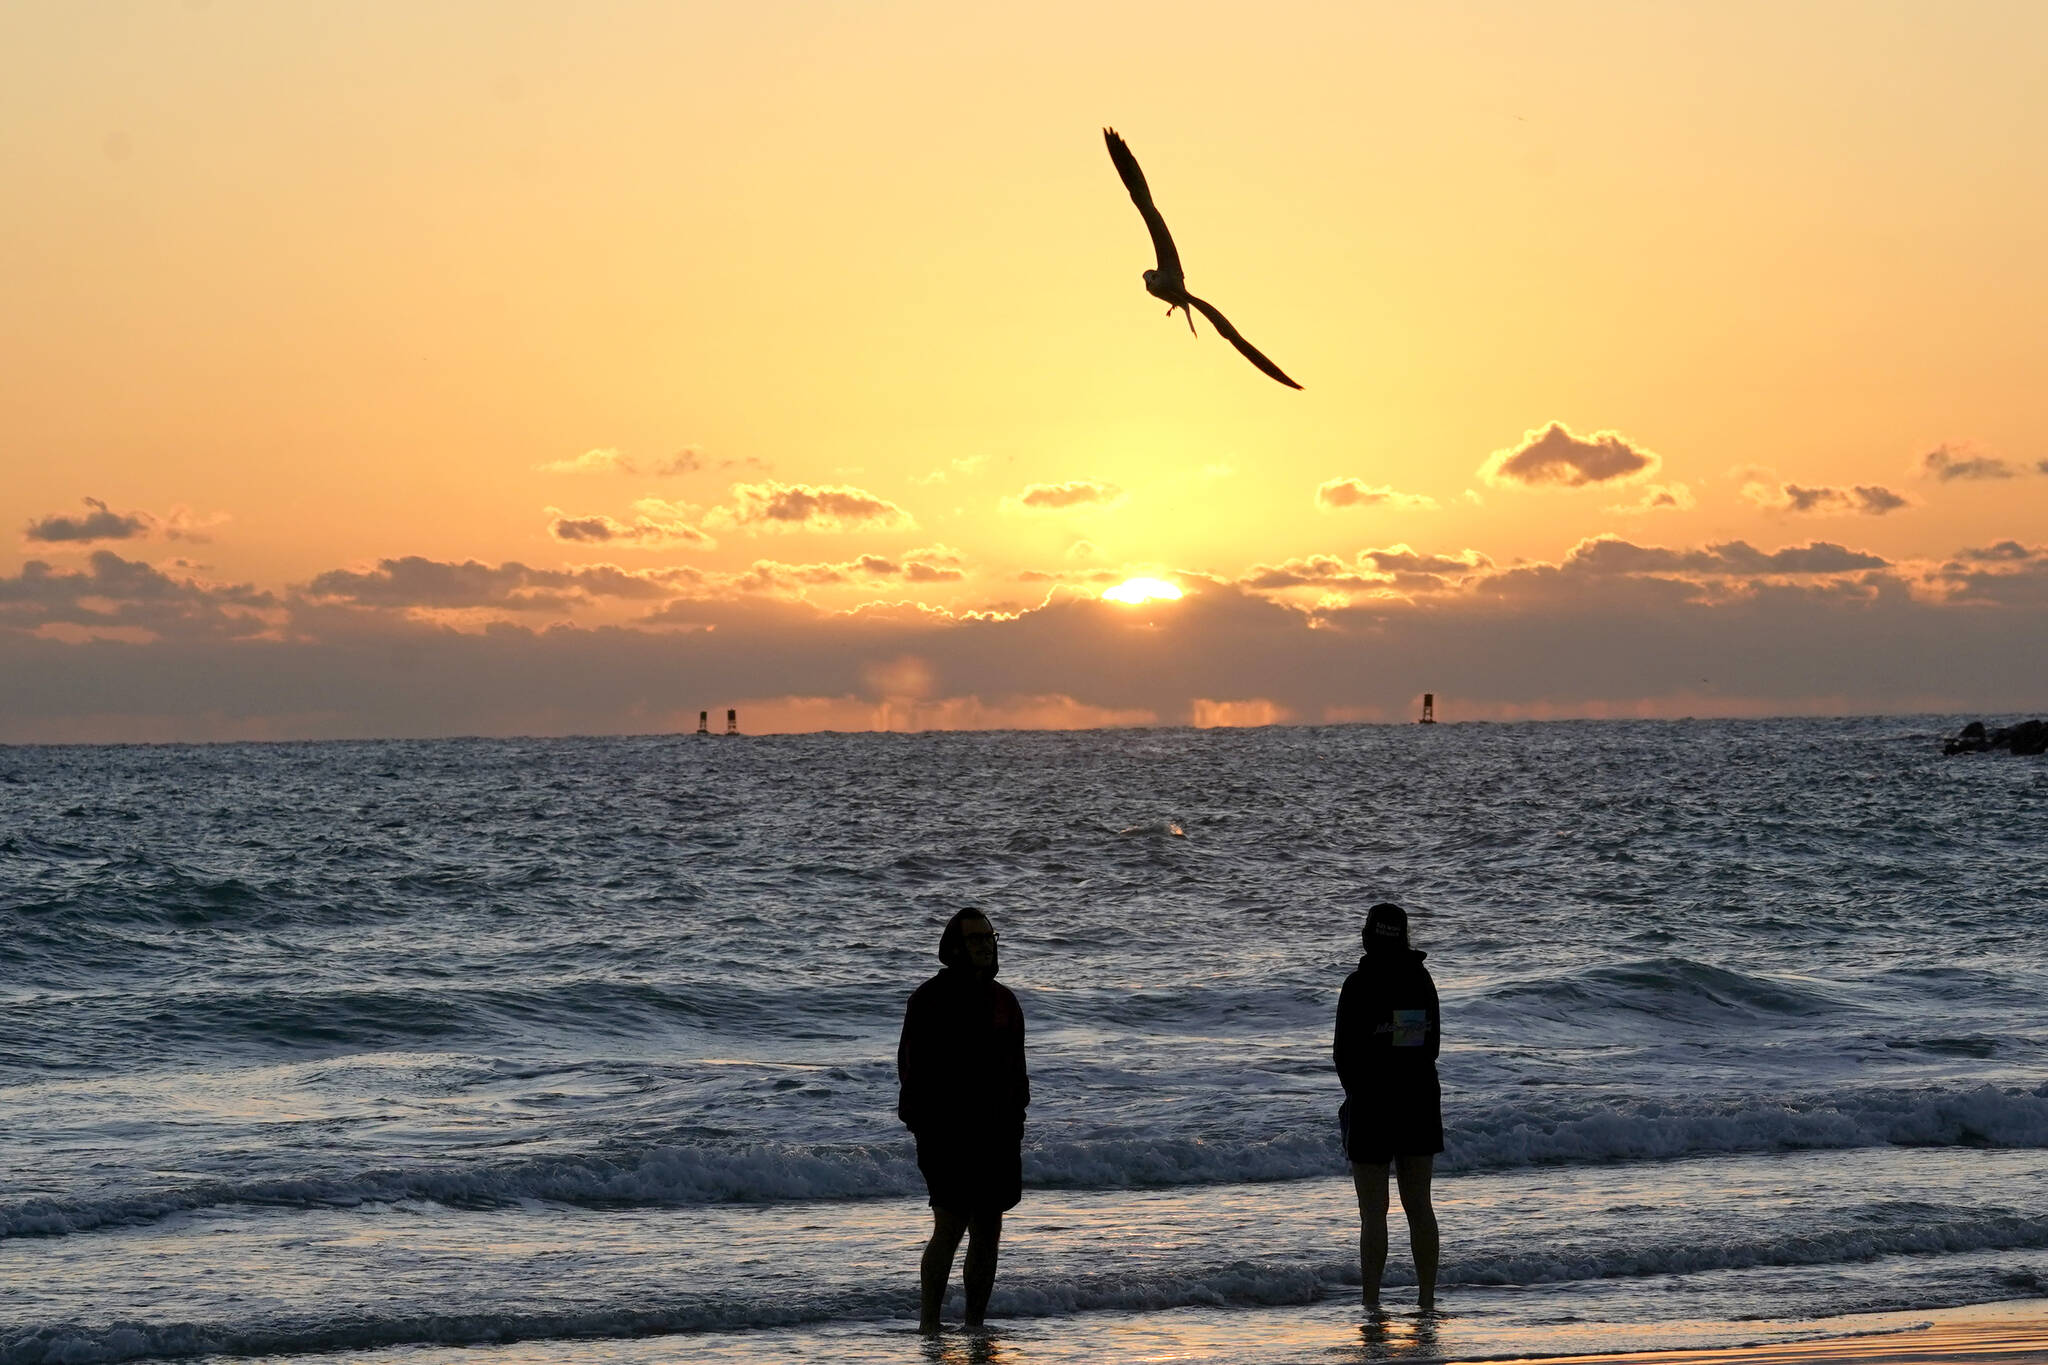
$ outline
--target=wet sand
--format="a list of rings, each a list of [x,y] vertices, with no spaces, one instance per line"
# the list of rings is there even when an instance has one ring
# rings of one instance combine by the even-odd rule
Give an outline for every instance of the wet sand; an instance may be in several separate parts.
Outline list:
[[[1915,1362],[1964,1362],[1970,1365],[2036,1365],[2048,1361],[2048,1301],[2029,1300],[1909,1315],[1885,1315],[1861,1329],[1844,1325],[1842,1334],[1801,1341],[1719,1349],[1641,1352],[1524,1359],[1519,1365],[1543,1365],[1549,1361],[1591,1365],[1601,1362],[1637,1362],[1641,1365],[1908,1365]]]

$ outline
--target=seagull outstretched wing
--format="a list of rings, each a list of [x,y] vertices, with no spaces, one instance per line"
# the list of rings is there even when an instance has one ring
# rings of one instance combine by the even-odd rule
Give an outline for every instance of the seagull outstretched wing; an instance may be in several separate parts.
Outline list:
[[[1174,242],[1162,216],[1153,201],[1146,180],[1136,159],[1121,137],[1112,129],[1104,128],[1104,137],[1110,155],[1126,188],[1145,221],[1153,242],[1159,271],[1179,281],[1184,275]]]
[[[1120,177],[1149,228],[1157,258],[1157,269],[1144,272],[1146,292],[1169,304],[1168,314],[1177,309],[1199,309],[1222,336],[1259,370],[1281,384],[1296,389],[1302,388],[1261,352],[1251,345],[1215,307],[1189,293],[1177,250],[1163,218],[1152,199],[1149,187],[1136,159],[1121,137],[1113,129],[1104,128],[1105,143]]]
[[[1218,309],[1190,293],[1186,298],[1188,303],[1202,312],[1216,330],[1249,360],[1255,367],[1282,384],[1298,390],[1302,387],[1283,372],[1279,367],[1244,338]]]

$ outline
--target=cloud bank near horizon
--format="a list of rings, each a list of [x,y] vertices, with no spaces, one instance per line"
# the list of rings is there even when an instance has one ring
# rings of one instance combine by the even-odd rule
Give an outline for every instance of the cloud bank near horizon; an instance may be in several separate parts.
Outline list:
[[[1671,548],[1602,535],[1577,543],[1554,563],[1496,564],[1472,549],[1449,555],[1398,546],[1255,566],[1235,578],[1183,571],[1184,600],[1124,608],[1079,588],[1055,586],[1042,601],[958,612],[903,600],[832,611],[795,596],[820,583],[887,591],[965,576],[962,557],[946,548],[800,564],[761,561],[739,573],[594,565],[565,569],[406,557],[323,573],[283,593],[174,573],[103,550],[75,572],[35,561],[0,582],[0,739],[12,742],[640,732],[690,727],[697,709],[744,704],[751,729],[955,728],[1406,720],[1420,691],[1436,691],[1450,716],[1467,718],[2022,709],[2042,703],[2042,626],[2048,623],[2048,549],[2012,540],[1962,549],[1940,564],[1907,564],[1825,540],[1764,550],[1740,540]],[[595,626],[574,621],[579,610],[628,611],[634,619]]]

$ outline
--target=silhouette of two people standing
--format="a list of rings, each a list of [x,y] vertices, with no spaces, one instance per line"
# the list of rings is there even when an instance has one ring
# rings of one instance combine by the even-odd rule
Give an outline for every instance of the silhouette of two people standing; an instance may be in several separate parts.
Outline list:
[[[995,980],[999,969],[998,936],[985,914],[968,908],[952,916],[938,945],[942,970],[919,987],[908,1001],[899,1046],[899,1117],[912,1131],[933,1214],[933,1231],[921,1261],[920,1331],[936,1333],[954,1258],[964,1233],[968,1243],[964,1270],[966,1327],[982,1327],[995,1275],[1004,1214],[1021,1199],[1021,1141],[1030,1092],[1025,1063],[1023,1015],[1014,994]]]
[[[933,1214],[933,1230],[920,1263],[920,1331],[935,1334],[956,1253],[965,1236],[965,1326],[983,1327],[995,1275],[1005,1212],[1021,1200],[1021,1143],[1030,1093],[1025,1061],[1023,1014],[1014,995],[998,982],[998,935],[985,913],[966,908],[947,922],[938,947],[942,969],[910,995],[899,1044],[899,1117],[912,1131]],[[1363,933],[1365,951],[1342,987],[1336,1018],[1334,1061],[1346,1095],[1338,1118],[1359,1204],[1362,1293],[1365,1309],[1377,1318],[1388,1247],[1389,1174],[1394,1176],[1408,1223],[1422,1313],[1434,1314],[1439,1233],[1429,1197],[1434,1155],[1445,1150],[1436,1066],[1441,1039],[1439,1000],[1422,952],[1410,947],[1406,911],[1383,902],[1370,908]]]
[[[1338,1115],[1357,1195],[1361,1224],[1359,1244],[1364,1307],[1376,1317],[1380,1312],[1380,1289],[1388,1253],[1388,1179],[1391,1166],[1408,1224],[1417,1277],[1419,1311],[1434,1313],[1439,1234],[1430,1199],[1433,1157],[1444,1150],[1440,1087],[1436,1067],[1441,1038],[1439,1001],[1432,977],[1422,963],[1426,954],[1409,946],[1407,914],[1398,904],[1382,903],[1370,908],[1363,934],[1365,953],[1342,987],[1336,1019],[1334,1059],[1346,1096]]]

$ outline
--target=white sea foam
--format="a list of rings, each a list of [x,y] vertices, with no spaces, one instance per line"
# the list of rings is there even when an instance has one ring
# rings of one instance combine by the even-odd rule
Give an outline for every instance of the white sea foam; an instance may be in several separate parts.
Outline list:
[[[175,1213],[224,1205],[330,1207],[420,1199],[455,1206],[495,1206],[537,1199],[587,1207],[781,1202],[899,1197],[924,1191],[908,1141],[891,1144],[819,1146],[766,1143],[741,1146],[685,1145],[484,1165],[374,1170],[351,1176],[207,1183],[96,1200],[32,1200],[0,1205],[0,1237],[58,1235],[154,1221]],[[1897,1095],[1862,1091],[1764,1107],[1685,1111],[1667,1105],[1548,1107],[1459,1115],[1439,1169],[1444,1173],[1736,1153],[1908,1146],[2048,1147],[2048,1084],[2030,1092],[1985,1086],[1965,1091]],[[1344,1161],[1334,1131],[1314,1129],[1260,1141],[1135,1136],[1030,1142],[1025,1153],[1025,1183],[1038,1188],[1107,1189],[1229,1184],[1322,1177],[1344,1170]]]

